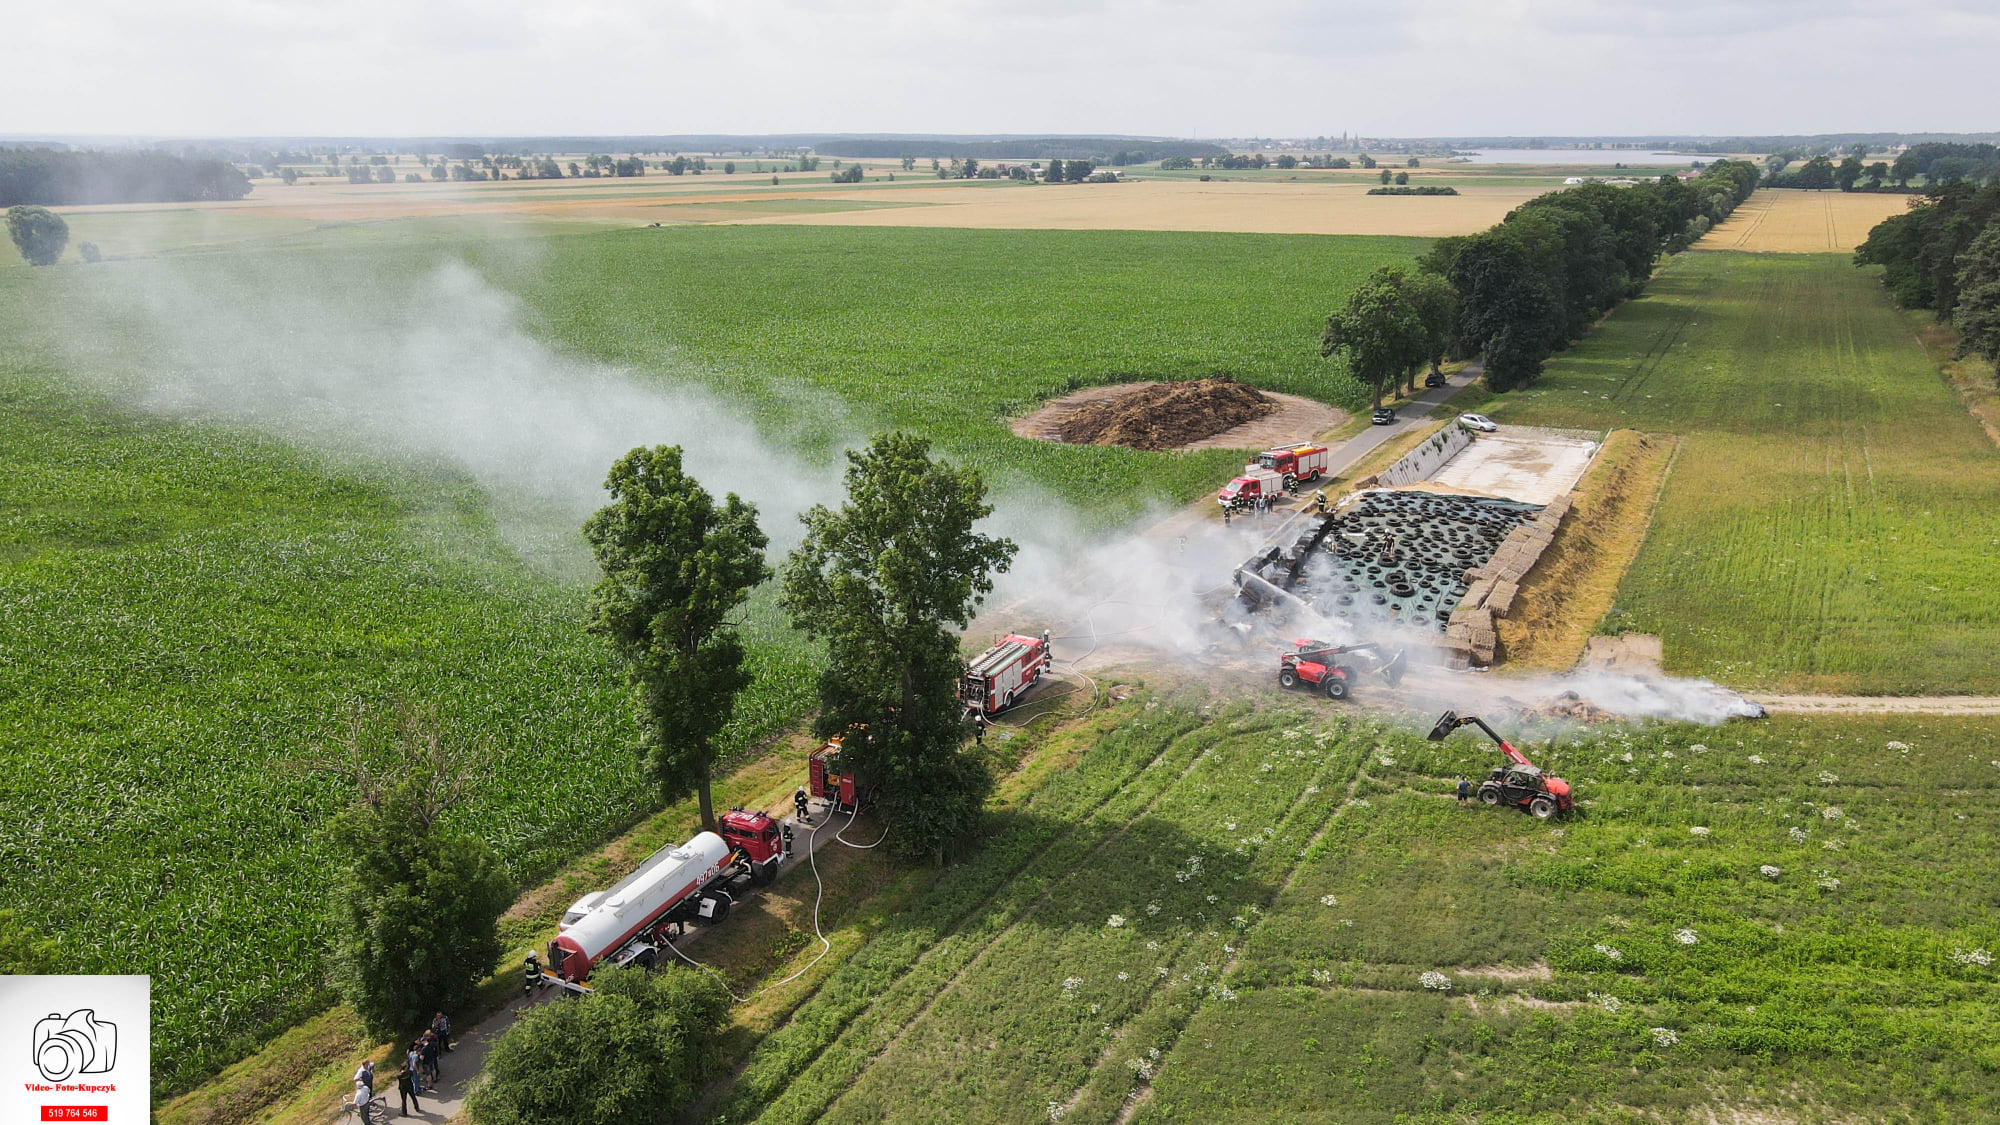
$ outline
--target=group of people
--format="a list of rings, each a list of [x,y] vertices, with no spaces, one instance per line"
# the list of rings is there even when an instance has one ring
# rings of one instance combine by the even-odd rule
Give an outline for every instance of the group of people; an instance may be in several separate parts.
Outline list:
[[[1249,514],[1261,516],[1274,509],[1276,498],[1259,496],[1250,498],[1242,498],[1226,503],[1222,506],[1224,523],[1228,525],[1233,517]]]
[[[450,1019],[440,1010],[435,1015],[429,1028],[407,1048],[397,1078],[397,1088],[401,1102],[399,1116],[423,1113],[418,1097],[433,1089],[439,1075],[439,1055],[450,1051]],[[375,1099],[375,1072],[372,1060],[364,1060],[355,1073],[353,1102],[364,1125],[371,1122]]]

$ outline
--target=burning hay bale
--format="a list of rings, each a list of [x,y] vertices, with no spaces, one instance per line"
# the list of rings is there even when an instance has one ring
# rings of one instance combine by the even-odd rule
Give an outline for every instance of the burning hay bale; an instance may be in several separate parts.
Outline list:
[[[1619,716],[1592,703],[1575,692],[1565,690],[1546,703],[1534,708],[1523,707],[1520,712],[1524,718],[1539,718],[1592,723],[1615,721]]]

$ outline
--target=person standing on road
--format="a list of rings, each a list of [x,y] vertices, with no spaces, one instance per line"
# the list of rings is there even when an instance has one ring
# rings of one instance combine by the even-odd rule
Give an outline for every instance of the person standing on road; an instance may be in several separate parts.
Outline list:
[[[406,1065],[398,1074],[398,1087],[400,1102],[399,1116],[408,1116],[413,1110],[420,1116],[423,1112],[418,1101],[418,1080],[413,1067]],[[418,1053],[413,1049],[410,1053],[413,1057]]]
[[[399,1082],[408,1081],[413,1088],[410,1093],[421,1093],[421,1045],[419,1041],[412,1041],[404,1055],[404,1070]]]
[[[372,1119],[371,1105],[373,1098],[373,1067],[372,1060],[364,1060],[353,1076],[354,1088],[353,1100],[360,1121],[365,1125],[369,1125]]]
[[[438,1042],[435,1033],[426,1031],[420,1040],[420,1065],[423,1075],[434,1087],[439,1076],[438,1051]]]
[[[450,1044],[450,1022],[447,1016],[441,1010],[436,1013],[430,1029],[437,1034],[439,1049],[444,1052],[449,1052],[453,1049]]]
[[[795,818],[801,823],[809,825],[812,823],[810,812],[809,798],[806,791],[802,786],[795,790],[794,796]]]

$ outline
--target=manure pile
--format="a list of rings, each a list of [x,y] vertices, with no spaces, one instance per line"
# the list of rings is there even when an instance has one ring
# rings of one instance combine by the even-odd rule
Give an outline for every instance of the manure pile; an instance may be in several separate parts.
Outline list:
[[[1170,450],[1195,442],[1279,411],[1280,404],[1252,388],[1225,376],[1192,381],[1155,384],[1111,399],[1085,405],[1060,425],[1060,440],[1074,444],[1120,445],[1148,451]]]

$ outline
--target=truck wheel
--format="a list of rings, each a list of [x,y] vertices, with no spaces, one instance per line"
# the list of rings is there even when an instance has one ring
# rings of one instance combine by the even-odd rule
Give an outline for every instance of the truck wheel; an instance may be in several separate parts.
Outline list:
[[[1531,802],[1528,810],[1535,818],[1545,820],[1553,816],[1557,810],[1553,799],[1545,795],[1537,795]]]
[[[1481,803],[1488,806],[1498,806],[1501,801],[1501,793],[1497,786],[1489,784],[1481,787],[1478,792],[1478,798]]]
[[[1299,682],[1297,674],[1289,668],[1280,672],[1279,677],[1279,682],[1282,688],[1290,690],[1297,687]]]
[[[704,920],[707,925],[716,925],[721,923],[728,915],[732,902],[731,897],[725,892],[717,892],[714,896],[715,906],[710,916]]]
[[[751,881],[753,886],[761,886],[768,885],[775,881],[779,864],[774,856],[771,860],[760,862],[752,862],[751,867]]]
[[[1346,679],[1329,671],[1322,683],[1323,690],[1328,698],[1338,700],[1346,698],[1350,692]]]

